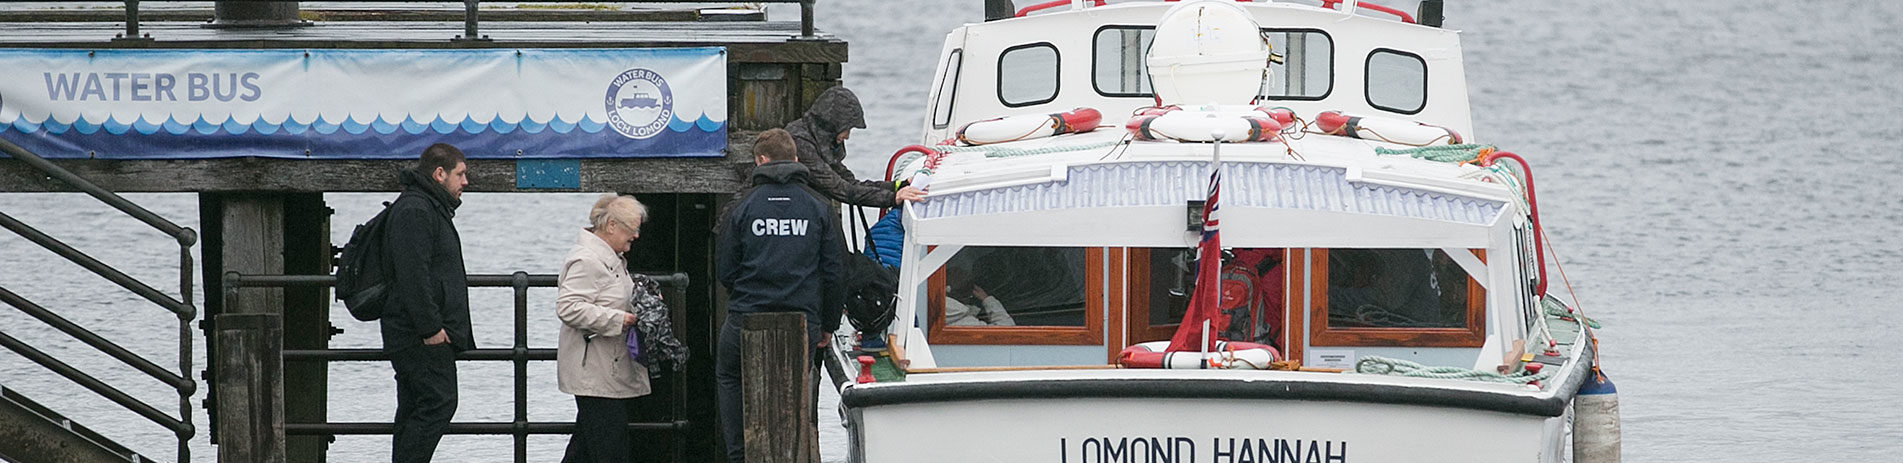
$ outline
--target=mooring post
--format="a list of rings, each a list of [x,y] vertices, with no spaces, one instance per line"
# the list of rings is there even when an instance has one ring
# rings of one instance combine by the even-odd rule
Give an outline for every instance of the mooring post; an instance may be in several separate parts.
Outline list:
[[[218,462],[223,463],[285,462],[285,441],[282,376],[282,319],[280,315],[269,313],[226,313],[215,317],[217,353],[212,357],[218,364],[219,372],[216,389],[219,451]]]
[[[806,394],[810,394],[808,377],[809,359],[804,318],[799,313],[763,313],[746,315],[743,321],[741,363],[745,450],[747,461],[810,463],[817,448],[816,438],[805,430],[811,426],[814,410],[810,409]]]

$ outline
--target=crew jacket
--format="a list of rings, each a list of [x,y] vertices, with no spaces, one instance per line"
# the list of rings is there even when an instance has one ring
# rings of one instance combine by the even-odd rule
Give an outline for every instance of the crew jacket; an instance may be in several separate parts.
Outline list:
[[[558,338],[557,367],[559,390],[572,395],[608,398],[629,398],[650,394],[650,386],[647,368],[629,358],[624,321],[633,310],[630,300],[634,285],[622,256],[594,233],[583,230],[564,260],[559,274],[555,316],[562,322]]]
[[[830,206],[808,187],[809,171],[805,166],[793,161],[776,161],[757,166],[741,199],[722,219],[717,230],[717,280],[729,290],[728,308],[731,313],[805,312],[807,323],[829,331],[838,328],[843,291],[840,280],[844,243],[837,216],[831,213]]]
[[[474,349],[476,345],[472,333],[466,275],[459,235],[452,221],[460,201],[432,179],[408,168],[399,172],[399,180],[404,190],[389,207],[383,249],[387,250],[392,268],[389,297],[380,323],[385,352],[394,352],[423,345],[423,341],[441,331],[446,332],[451,346],[458,351]]]

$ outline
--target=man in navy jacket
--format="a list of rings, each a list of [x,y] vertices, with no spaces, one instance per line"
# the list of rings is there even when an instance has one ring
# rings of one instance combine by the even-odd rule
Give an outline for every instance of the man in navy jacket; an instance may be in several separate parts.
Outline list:
[[[808,335],[815,350],[825,346],[827,338],[822,335],[821,322],[840,319],[843,234],[829,204],[808,186],[810,171],[798,161],[792,137],[785,130],[775,129],[760,133],[753,147],[756,163],[750,185],[722,218],[717,228],[717,278],[729,290],[728,315],[719,335],[716,371],[720,420],[730,462],[744,461],[739,361],[741,319],[748,313],[795,312],[804,314]]]
[[[471,326],[466,276],[459,236],[452,221],[463,188],[468,184],[464,154],[451,145],[439,143],[428,147],[421,155],[416,169],[399,172],[404,191],[390,206],[385,238],[392,272],[388,304],[380,322],[385,352],[390,355],[397,382],[397,403],[394,427],[392,462],[429,462],[457,407],[456,353],[475,348]]]

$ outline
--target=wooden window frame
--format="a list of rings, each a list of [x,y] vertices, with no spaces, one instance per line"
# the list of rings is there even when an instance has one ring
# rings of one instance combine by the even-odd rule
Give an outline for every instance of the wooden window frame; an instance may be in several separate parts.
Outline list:
[[[1078,327],[1044,326],[949,326],[945,324],[945,298],[946,294],[944,269],[940,268],[929,277],[927,284],[927,294],[929,329],[928,336],[932,344],[957,345],[1101,345],[1104,339],[1103,330],[1107,286],[1105,279],[1105,248],[1083,248],[1085,253],[1084,282],[1085,305],[1084,326]]]
[[[1134,248],[1127,248],[1128,257],[1126,261],[1129,271],[1128,300],[1127,304],[1128,334],[1127,344],[1170,339],[1181,324],[1159,325],[1150,325],[1150,262],[1148,256],[1150,251],[1157,248]],[[1295,324],[1301,322],[1297,316],[1300,305],[1291,302],[1301,297],[1299,285],[1290,283],[1299,276],[1302,268],[1300,259],[1292,258],[1299,252],[1300,248],[1275,248],[1283,250],[1283,264],[1288,266],[1284,273],[1284,318],[1278,321],[1282,326],[1284,342],[1289,345],[1289,358],[1300,358],[1292,356],[1299,350],[1301,328]]]
[[[1487,275],[1469,275],[1465,326],[1460,328],[1331,328],[1328,324],[1328,249],[1311,248],[1307,265],[1310,284],[1306,289],[1309,302],[1309,345],[1335,347],[1483,347],[1486,335],[1485,316],[1487,303],[1485,290],[1476,280]],[[1484,264],[1486,260],[1485,249],[1471,249]]]

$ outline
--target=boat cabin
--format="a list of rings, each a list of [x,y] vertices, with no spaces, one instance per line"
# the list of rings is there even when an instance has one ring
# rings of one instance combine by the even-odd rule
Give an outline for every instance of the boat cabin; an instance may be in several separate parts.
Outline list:
[[[1534,235],[1519,186],[1483,168],[1409,156],[1436,150],[1362,131],[1361,138],[1328,134],[1316,127],[1324,111],[1450,130],[1454,139],[1430,140],[1435,147],[1473,134],[1458,33],[1376,11],[1282,3],[1223,3],[1253,19],[1255,28],[1195,23],[1201,32],[1267,44],[1267,72],[1217,70],[1213,79],[1188,74],[1223,62],[1153,63],[1162,47],[1188,47],[1205,58],[1238,56],[1208,43],[1170,44],[1156,32],[1176,2],[1143,2],[1102,5],[1073,2],[1012,18],[962,26],[948,34],[938,62],[920,140],[939,155],[894,157],[893,179],[928,173],[931,198],[903,210],[905,231],[899,320],[915,320],[916,328],[895,328],[914,368],[1114,364],[1127,345],[1169,339],[1182,321],[1194,281],[1203,202],[1209,198],[1212,157],[1220,155],[1221,308],[1232,317],[1226,339],[1266,344],[1305,364],[1352,369],[1356,357],[1370,355],[1492,371],[1507,355],[1517,359],[1525,328],[1536,314]],[[1192,140],[1145,140],[1125,128],[1127,119],[1160,106],[1206,104],[1283,108],[1298,118],[1271,141],[1214,144]],[[1095,130],[972,146],[959,140],[967,126],[1012,116],[1051,114],[1057,120],[1077,108],[1093,108],[1103,118]]]

